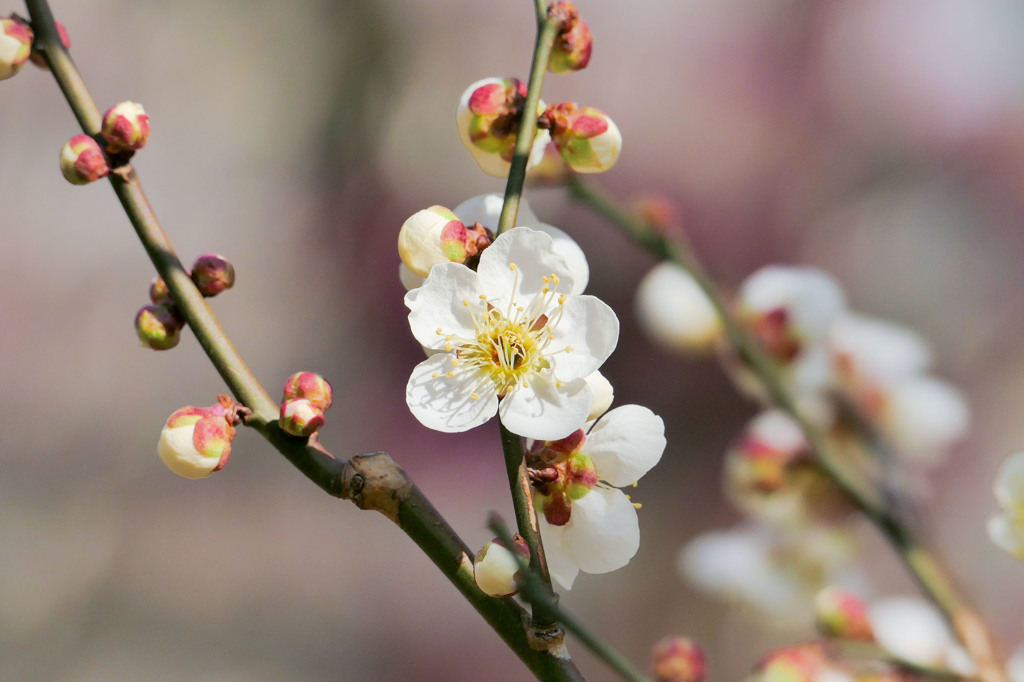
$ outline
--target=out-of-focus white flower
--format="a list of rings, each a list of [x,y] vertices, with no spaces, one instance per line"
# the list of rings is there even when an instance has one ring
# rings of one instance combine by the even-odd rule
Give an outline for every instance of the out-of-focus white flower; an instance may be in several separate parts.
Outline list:
[[[900,658],[920,665],[946,668],[965,675],[974,673],[974,666],[966,652],[958,645],[942,617],[933,605],[917,597],[896,596],[875,600],[868,605],[869,620],[877,643]]]
[[[484,173],[498,177],[507,177],[512,159],[520,121],[519,110],[525,102],[527,91],[526,84],[515,78],[500,78],[490,77],[475,82],[464,91],[456,108],[456,123],[459,137]],[[532,146],[527,168],[535,166],[543,159],[545,147],[551,139],[547,130],[538,129]],[[546,106],[541,101],[534,115],[540,115]]]
[[[748,325],[767,351],[787,371],[787,379],[797,393],[814,392],[824,389],[832,382],[833,366],[825,341],[828,330],[845,308],[845,297],[840,287],[830,275],[813,267],[772,265],[760,269],[744,281],[738,294],[739,317]]]
[[[607,412],[588,432],[581,428],[564,439],[534,443],[525,457],[533,485],[542,537],[552,578],[565,589],[570,589],[579,571],[590,573],[604,573],[623,567],[634,556],[639,546],[639,528],[636,510],[626,494],[617,488],[636,482],[660,460],[666,444],[663,421],[646,407],[626,405]]]
[[[679,636],[668,636],[656,643],[651,651],[652,666],[656,682],[702,682],[705,678],[707,671],[706,655],[701,647],[690,638]]]
[[[782,626],[806,626],[813,620],[813,597],[826,585],[837,585],[856,590],[864,590],[864,576],[853,563],[856,556],[855,542],[850,534],[840,529],[809,527],[796,534],[777,533],[764,526],[742,525],[730,529],[706,532],[687,543],[679,553],[678,568],[682,576],[699,589],[755,610],[770,618],[770,622]]]
[[[646,332],[656,341],[670,349],[691,352],[705,352],[711,350],[722,334],[721,321],[711,302],[691,275],[674,263],[662,262],[654,267],[641,281],[636,294],[636,305],[638,320]]]
[[[828,344],[835,360],[838,384],[858,402],[871,400],[870,394],[884,389],[911,377],[927,371],[932,361],[932,354],[928,345],[920,335],[903,325],[883,319],[850,312],[845,312],[834,321],[828,333]]]
[[[1019,644],[1012,652],[1006,664],[1008,676],[1012,682],[1024,682],[1024,644]]]
[[[585,421],[594,400],[584,377],[599,368],[618,342],[618,321],[610,307],[592,296],[573,296],[560,291],[573,289],[573,277],[562,258],[554,252],[550,236],[521,226],[499,236],[482,254],[476,273],[462,264],[445,263],[434,266],[423,286],[408,293],[405,298],[412,335],[428,350],[439,351],[415,367],[407,386],[407,402],[414,415],[427,427],[446,432],[461,432],[485,423],[498,411],[505,426],[514,433],[540,439],[564,438]]]
[[[925,463],[937,463],[943,459],[952,447],[966,435],[970,422],[970,413],[962,394],[948,383],[926,375],[908,379],[891,388],[881,413],[877,418],[881,431],[900,453],[911,459]]]
[[[1000,467],[994,482],[993,490],[1002,512],[989,520],[987,528],[990,539],[997,545],[1017,558],[1024,560],[1024,452],[1017,452],[1006,458]]]

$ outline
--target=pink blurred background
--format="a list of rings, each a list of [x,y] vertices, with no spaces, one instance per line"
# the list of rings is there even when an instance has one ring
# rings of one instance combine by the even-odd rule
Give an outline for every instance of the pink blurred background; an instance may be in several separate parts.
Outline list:
[[[240,433],[228,469],[200,483],[175,478],[156,459],[155,442],[164,418],[182,404],[209,404],[224,387],[189,332],[171,353],[140,350],[130,324],[154,273],[113,195],[103,183],[82,189],[66,184],[56,170],[59,146],[78,129],[52,78],[31,67],[0,86],[0,179],[5,247],[0,251],[0,409],[4,415],[0,483],[0,678],[14,680],[527,680],[529,674],[404,535],[383,518],[325,496],[255,434]],[[963,387],[975,413],[973,435],[931,479],[926,513],[936,543],[1010,648],[1024,637],[1021,601],[1015,597],[1024,568],[988,543],[983,522],[997,508],[989,490],[996,466],[1024,440],[1024,268],[1024,6],[1004,0],[806,1],[579,0],[595,37],[594,58],[586,72],[548,78],[546,101],[575,100],[610,112],[625,136],[621,163],[596,181],[623,199],[654,191],[678,201],[688,232],[712,272],[730,289],[763,263],[796,262],[818,265],[841,279],[855,309],[904,321],[933,341],[940,375]],[[273,393],[294,370],[320,371],[337,389],[322,440],[338,455],[384,449],[401,463],[472,547],[484,544],[489,509],[512,518],[495,423],[455,437],[429,432],[410,416],[404,402],[404,381],[422,354],[407,329],[394,245],[401,222],[418,209],[503,189],[503,182],[481,175],[453,130],[453,105],[466,85],[484,76],[526,75],[533,41],[533,2],[151,2],[54,0],[54,11],[73,37],[72,52],[101,109],[126,98],[143,103],[152,120],[151,142],[135,163],[157,213],[186,264],[203,251],[221,252],[237,266],[238,284],[211,304],[252,368]],[[646,404],[666,419],[669,445],[661,464],[640,483],[642,549],[629,566],[608,576],[582,576],[562,601],[641,665],[652,642],[669,633],[691,634],[709,648],[712,680],[740,680],[763,652],[809,633],[780,630],[691,590],[675,572],[676,554],[687,539],[740,518],[724,503],[719,482],[721,453],[755,408],[738,398],[713,361],[667,355],[640,335],[631,306],[636,284],[654,261],[555,189],[526,195],[541,218],[572,233],[590,257],[593,292],[614,307],[623,323],[619,348],[605,367],[620,403]],[[862,529],[873,578],[883,594],[914,589],[871,528]],[[590,680],[614,679],[575,644],[570,646]]]

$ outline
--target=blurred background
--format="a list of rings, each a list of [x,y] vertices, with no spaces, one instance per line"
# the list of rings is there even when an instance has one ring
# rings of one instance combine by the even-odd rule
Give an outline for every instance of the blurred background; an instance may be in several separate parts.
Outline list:
[[[0,678],[7,680],[528,680],[531,676],[407,538],[384,518],[323,495],[255,434],[240,432],[229,467],[209,480],[185,481],[168,472],[156,457],[155,442],[165,417],[184,404],[209,405],[225,388],[188,331],[170,353],[141,350],[131,326],[154,272],[108,186],[72,187],[57,172],[58,151],[77,125],[49,75],[29,66],[0,87],[0,317],[0,425]],[[973,408],[973,434],[929,480],[926,513],[935,543],[1010,648],[1024,638],[1023,567],[987,542],[983,523],[996,508],[990,485],[1000,460],[1024,441],[1024,267],[1024,6],[1007,0],[645,1],[578,0],[596,39],[592,64],[577,76],[549,76],[544,99],[582,102],[609,112],[625,136],[621,162],[596,182],[623,199],[655,191],[676,202],[690,238],[722,285],[733,289],[750,271],[771,262],[812,263],[837,275],[858,310],[903,321],[930,338],[938,358],[937,374],[962,386]],[[422,355],[408,330],[394,242],[403,219],[422,208],[504,189],[501,181],[482,175],[455,135],[452,110],[464,87],[483,76],[527,75],[533,41],[533,3],[434,1],[197,2],[53,0],[53,10],[70,32],[74,57],[102,110],[121,100],[141,101],[152,118],[152,136],[134,164],[183,262],[210,251],[227,255],[238,271],[237,287],[211,302],[230,336],[272,395],[295,370],[322,372],[337,391],[322,440],[336,454],[389,450],[474,549],[490,538],[484,522],[490,509],[512,518],[495,423],[452,437],[422,428],[404,406],[404,382]],[[674,567],[680,546],[700,532],[739,520],[720,493],[721,454],[755,408],[738,397],[713,360],[679,358],[654,347],[640,332],[632,309],[635,286],[654,261],[558,190],[532,190],[526,196],[540,218],[571,233],[591,258],[591,292],[609,302],[623,322],[619,348],[603,369],[616,388],[616,404],[645,404],[666,419],[669,449],[633,495],[641,503],[641,551],[626,568],[605,576],[582,575],[562,602],[644,666],[650,644],[668,633],[689,634],[709,648],[712,680],[740,680],[763,652],[809,635],[807,630],[785,630],[689,589]],[[867,527],[861,532],[872,578],[881,594],[914,590],[882,541]],[[613,679],[577,645],[570,646],[589,680]],[[0,10],[26,12],[17,1]]]

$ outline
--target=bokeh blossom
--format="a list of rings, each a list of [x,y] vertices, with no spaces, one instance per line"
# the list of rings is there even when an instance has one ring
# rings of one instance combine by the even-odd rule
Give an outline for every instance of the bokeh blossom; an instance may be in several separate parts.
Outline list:
[[[1024,560],[1024,451],[1011,454],[1002,464],[994,481],[994,492],[1002,511],[989,520],[987,528],[990,539],[998,546],[1019,559]]]
[[[631,485],[659,462],[666,445],[663,420],[647,408],[636,405],[625,405],[609,411],[590,428],[581,428],[564,439],[534,442],[526,456],[528,471],[534,486],[534,496],[549,569],[552,577],[565,589],[570,589],[579,571],[590,573],[605,573],[625,566],[639,549],[639,525],[635,506],[619,487]]]
[[[407,293],[405,298],[412,334],[425,349],[437,352],[415,367],[407,386],[407,402],[413,414],[427,427],[446,432],[462,432],[488,421],[497,412],[509,431],[536,439],[559,439],[575,431],[590,413],[594,398],[585,378],[599,368],[617,344],[619,324],[614,312],[596,297],[571,295],[574,279],[563,258],[554,252],[550,236],[520,226],[501,235],[483,252],[476,272],[458,263],[443,263],[433,267],[424,285]]]

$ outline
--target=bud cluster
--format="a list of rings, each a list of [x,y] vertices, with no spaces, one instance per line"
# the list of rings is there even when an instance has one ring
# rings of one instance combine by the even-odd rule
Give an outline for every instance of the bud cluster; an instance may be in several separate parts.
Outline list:
[[[288,434],[300,437],[310,437],[325,423],[325,412],[333,403],[333,391],[331,386],[321,375],[310,372],[298,372],[289,377],[285,383],[280,411],[279,426]]]
[[[140,308],[135,317],[135,327],[142,346],[155,350],[165,350],[175,347],[180,339],[180,333],[185,324],[184,318],[173,301],[167,283],[159,275],[151,283],[149,289],[150,303]],[[211,297],[233,286],[235,277],[234,266],[223,257],[217,254],[203,254],[194,261],[190,275],[197,288],[206,297]]]
[[[135,152],[145,146],[150,132],[149,118],[140,104],[132,102],[122,102],[108,109],[103,116],[100,133],[96,138],[81,134],[73,136],[62,148],[60,156],[60,167],[63,175],[71,184],[82,185],[90,183],[107,176],[111,170],[124,166]],[[97,140],[103,140],[103,149]]]

